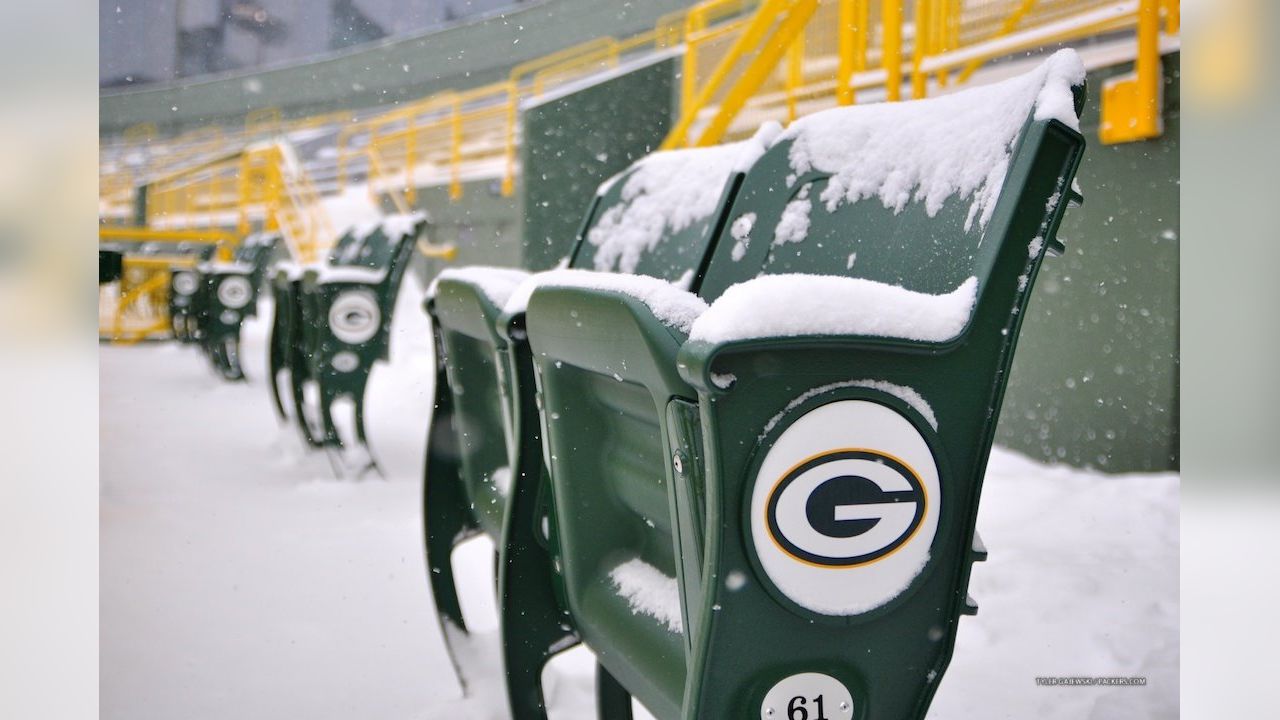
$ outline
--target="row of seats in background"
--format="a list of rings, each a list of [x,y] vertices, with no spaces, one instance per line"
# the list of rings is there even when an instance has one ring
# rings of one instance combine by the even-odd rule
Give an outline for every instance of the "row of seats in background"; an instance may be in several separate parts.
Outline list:
[[[258,292],[268,264],[281,241],[278,233],[263,233],[247,236],[236,248],[231,262],[222,262],[206,259],[190,268],[174,268],[170,275],[169,290],[169,315],[175,340],[199,346],[219,374],[229,380],[245,379],[240,359],[240,343],[241,329],[245,319],[256,315]]]
[[[279,233],[262,233],[247,236],[232,249],[220,248],[218,241],[198,239],[176,243],[162,242],[120,242],[103,245],[99,251],[99,286],[116,285],[116,295],[100,299],[100,304],[119,307],[120,287],[125,286],[125,293],[149,295],[148,301],[133,303],[145,310],[162,311],[163,327],[151,327],[129,333],[120,332],[120,312],[116,310],[116,341],[128,336],[130,341],[171,337],[182,343],[198,346],[208,358],[215,372],[229,380],[243,380],[245,376],[240,361],[240,335],[243,322],[257,314],[258,289],[280,241]],[[132,272],[136,277],[125,278]]]
[[[167,304],[168,325],[174,340],[200,348],[219,377],[234,381],[246,379],[241,360],[241,335],[245,319],[257,316],[260,290],[270,274],[272,316],[268,366],[271,400],[281,420],[295,424],[307,446],[327,450],[339,474],[377,469],[368,447],[364,422],[364,392],[374,362],[388,359],[391,317],[399,287],[414,247],[426,234],[427,216],[421,214],[391,215],[350,228],[338,238],[324,262],[305,265],[276,259],[284,244],[279,232],[252,233],[234,246],[227,261],[217,259],[219,247],[215,241],[119,243],[100,248],[99,286],[120,286],[126,273],[133,272],[128,292],[149,292]],[[345,438],[333,416],[334,401],[350,397],[355,413]]]
[[[827,110],[730,146],[653,153],[599,188],[565,269],[536,274],[495,267],[444,271],[427,294],[438,350],[435,409],[426,461],[424,504],[429,579],[446,639],[455,644],[466,631],[450,559],[458,542],[482,532],[495,541],[500,630],[508,703],[514,718],[544,718],[541,672],[551,656],[582,641],[598,656],[598,713],[609,720],[630,717],[632,697],[662,720],[724,718],[901,720],[924,717],[951,656],[959,618],[978,609],[966,593],[973,562],[986,556],[975,528],[980,487],[1024,310],[1044,256],[1062,251],[1055,234],[1067,207],[1082,200],[1072,182],[1085,144],[1077,128],[1085,74],[1077,56],[1065,50],[1028,76],[927,101]]]

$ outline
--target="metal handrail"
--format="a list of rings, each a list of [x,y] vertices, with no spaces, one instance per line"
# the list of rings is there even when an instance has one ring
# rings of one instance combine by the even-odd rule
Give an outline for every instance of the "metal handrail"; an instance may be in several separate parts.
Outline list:
[[[907,0],[709,0],[660,17],[652,29],[623,39],[601,37],[514,66],[504,80],[465,91],[445,90],[400,107],[366,117],[347,110],[285,121],[278,107],[254,110],[239,128],[204,127],[161,142],[154,124],[130,127],[121,142],[103,146],[100,204],[111,217],[126,215],[136,187],[148,185],[147,218],[167,225],[223,222],[214,216],[234,216],[237,229],[248,229],[251,217],[274,225],[294,217],[310,236],[332,235],[318,213],[320,192],[303,171],[283,173],[278,156],[269,159],[248,143],[255,134],[332,127],[336,137],[336,179],[326,174],[327,192],[344,189],[352,182],[352,165],[363,162],[371,189],[385,188],[398,209],[412,208],[416,201],[418,171],[426,162],[444,171],[451,200],[462,197],[463,168],[478,161],[501,163],[501,192],[513,194],[517,169],[518,122],[521,103],[561,84],[618,65],[630,52],[684,47],[681,115],[663,147],[712,144],[744,131],[736,117],[790,120],[825,103],[849,105],[868,89],[890,101],[923,96],[967,82],[988,61],[1091,36],[1134,30],[1140,50],[1133,86],[1104,94],[1104,127],[1120,127],[1107,113],[1145,112],[1141,137],[1160,133],[1149,107],[1158,105],[1159,34],[1180,32],[1179,0]],[[1123,141],[1130,136],[1115,132],[1104,141]],[[389,177],[404,173],[401,189]]]

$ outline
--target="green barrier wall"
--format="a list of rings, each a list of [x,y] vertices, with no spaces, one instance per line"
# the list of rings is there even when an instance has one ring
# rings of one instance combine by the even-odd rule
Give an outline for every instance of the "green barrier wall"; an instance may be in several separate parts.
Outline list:
[[[523,236],[526,240],[524,267],[541,270],[553,267],[568,253],[598,185],[659,146],[671,125],[674,106],[676,60],[666,59],[622,74],[609,81],[530,107],[523,113],[522,186],[525,198]]]
[[[1022,331],[996,441],[1040,459],[1116,471],[1163,470],[1178,468],[1179,84],[1179,54],[1165,56],[1165,135],[1154,141],[1107,146],[1098,141],[1099,105],[1105,79],[1131,71],[1128,64],[1089,74],[1089,102],[1081,123],[1089,144],[1077,176],[1086,204],[1068,212],[1059,234],[1068,247],[1065,256],[1046,260]]]
[[[419,187],[414,208],[424,210],[430,215],[429,242],[438,245],[453,244],[459,249],[454,261],[426,257],[415,251],[409,270],[417,275],[425,287],[442,268],[473,265],[521,266],[523,259],[523,248],[520,239],[520,204],[517,197],[502,197],[500,190],[500,179],[463,182],[463,196],[454,202],[450,200],[447,186]],[[381,204],[385,212],[395,212],[391,203],[384,198]]]

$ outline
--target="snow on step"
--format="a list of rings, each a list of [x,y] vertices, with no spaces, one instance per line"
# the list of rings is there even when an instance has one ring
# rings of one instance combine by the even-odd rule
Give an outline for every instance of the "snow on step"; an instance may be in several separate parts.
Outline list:
[[[660,621],[673,633],[682,634],[683,629],[677,580],[637,557],[615,567],[609,575],[618,595],[628,600],[633,613],[647,615]]]
[[[977,278],[971,277],[949,294],[932,295],[866,279],[819,275],[783,274],[758,277],[730,287],[692,325],[690,339],[717,343],[754,338],[811,335],[862,335],[932,342],[943,342],[957,338],[968,324],[976,300]]]
[[[795,139],[789,154],[790,165],[798,175],[813,170],[833,174],[820,198],[829,212],[842,205],[877,196],[886,207],[900,212],[912,200],[922,201],[932,217],[952,195],[972,199],[965,230],[970,230],[975,217],[984,228],[992,214],[1010,162],[1012,150],[1027,117],[1034,112],[1035,120],[1056,119],[1078,130],[1072,87],[1084,83],[1085,68],[1074,50],[1059,50],[1034,71],[1002,82],[925,100],[853,106],[828,110],[799,119],[773,142]]]

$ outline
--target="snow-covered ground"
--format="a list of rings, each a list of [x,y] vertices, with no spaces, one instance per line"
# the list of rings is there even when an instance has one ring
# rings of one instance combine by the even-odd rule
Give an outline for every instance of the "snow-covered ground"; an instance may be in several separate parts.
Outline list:
[[[469,680],[470,697],[462,698],[433,615],[421,549],[421,461],[431,394],[430,340],[418,303],[422,290],[409,275],[396,315],[392,362],[373,371],[368,409],[371,441],[388,477],[338,480],[322,455],[304,453],[293,429],[277,425],[263,381],[266,322],[247,325],[244,352],[250,383],[230,384],[215,379],[196,350],[168,344],[101,348],[101,715],[108,720],[235,718],[502,718],[504,713],[495,661],[489,547],[471,542],[457,556],[468,620],[485,632],[466,650],[481,670]],[[1178,477],[1170,475],[1105,476],[1040,465],[997,448],[986,480],[979,529],[992,557],[975,568],[971,591],[982,611],[962,621],[955,655],[929,716],[940,720],[1177,718],[1178,714]],[[583,650],[555,664],[547,679],[553,720],[591,717],[591,658]],[[1038,687],[1036,676],[1147,676],[1146,687]]]

